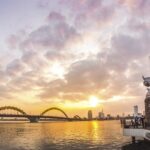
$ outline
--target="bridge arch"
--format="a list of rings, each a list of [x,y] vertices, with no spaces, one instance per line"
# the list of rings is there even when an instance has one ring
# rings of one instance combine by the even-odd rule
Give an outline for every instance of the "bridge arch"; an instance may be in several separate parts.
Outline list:
[[[77,115],[75,115],[74,118],[77,119],[81,119],[81,117]]]
[[[44,111],[39,115],[42,116],[49,111],[53,110],[57,110],[61,112],[66,118],[69,118],[67,114],[61,109],[56,107],[53,107],[49,108]]]
[[[2,106],[4,107],[0,107],[0,111],[4,110],[8,110],[8,109],[17,111],[18,112],[19,112],[24,115],[27,115],[26,112],[25,113],[22,109],[12,106]]]

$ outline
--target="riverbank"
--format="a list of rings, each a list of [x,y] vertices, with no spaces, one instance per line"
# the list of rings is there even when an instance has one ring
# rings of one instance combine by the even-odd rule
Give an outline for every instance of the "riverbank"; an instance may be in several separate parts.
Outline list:
[[[122,150],[150,150],[150,142],[149,141],[145,141],[141,140],[142,141],[138,141],[135,143],[129,144],[122,147]]]

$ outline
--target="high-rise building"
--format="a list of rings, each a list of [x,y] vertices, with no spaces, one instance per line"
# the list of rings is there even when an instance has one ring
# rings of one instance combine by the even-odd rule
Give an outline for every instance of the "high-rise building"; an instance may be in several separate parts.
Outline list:
[[[88,112],[88,119],[91,120],[92,120],[93,116],[92,118],[92,111],[90,109]]]
[[[111,119],[111,114],[107,114],[107,119]]]
[[[120,119],[120,115],[118,115],[117,114],[116,119]]]
[[[104,112],[103,114],[103,109],[100,113],[99,111],[99,117],[97,118],[101,119],[104,119],[105,117]]]
[[[134,116],[138,116],[138,106],[136,105],[132,108],[134,108]]]

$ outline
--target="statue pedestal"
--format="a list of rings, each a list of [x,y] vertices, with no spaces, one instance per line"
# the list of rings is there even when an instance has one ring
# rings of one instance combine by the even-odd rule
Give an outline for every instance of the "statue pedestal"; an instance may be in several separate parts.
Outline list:
[[[145,100],[145,118],[146,126],[150,127],[150,97],[148,95]]]

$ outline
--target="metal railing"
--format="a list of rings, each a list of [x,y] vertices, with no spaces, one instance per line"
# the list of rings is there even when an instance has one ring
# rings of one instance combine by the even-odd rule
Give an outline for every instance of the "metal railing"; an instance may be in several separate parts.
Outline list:
[[[138,129],[136,128],[142,129],[147,127],[146,122],[144,121],[136,121],[133,119],[122,119],[120,121],[121,123],[121,127],[124,128],[135,128]]]

